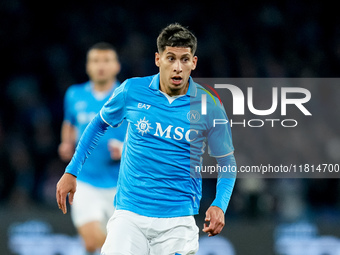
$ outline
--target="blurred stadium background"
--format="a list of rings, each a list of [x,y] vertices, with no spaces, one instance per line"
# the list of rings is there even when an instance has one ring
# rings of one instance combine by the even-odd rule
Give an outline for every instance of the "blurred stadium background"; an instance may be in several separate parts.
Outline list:
[[[154,62],[157,35],[163,27],[172,22],[178,22],[190,28],[198,38],[198,66],[192,77],[294,77],[298,78],[309,77],[327,78],[340,76],[340,22],[336,7],[327,1],[216,1],[161,2],[147,3],[143,1],[49,1],[1,0],[0,5],[0,49],[2,60],[0,82],[3,88],[0,97],[0,254],[50,255],[82,254],[80,243],[68,214],[64,216],[58,209],[55,199],[55,186],[66,166],[58,159],[57,150],[63,113],[63,97],[68,85],[88,80],[85,71],[85,55],[88,47],[99,41],[108,41],[116,46],[122,65],[122,70],[118,77],[122,81],[129,77],[150,75],[157,72]],[[221,236],[226,240],[215,238],[209,241],[202,239],[202,254],[229,255],[233,254],[327,255],[340,254],[340,188],[338,179],[250,179],[245,178],[238,181],[226,216],[226,226]],[[318,116],[296,132],[284,132],[280,129],[265,129],[254,134],[252,129],[232,128],[237,161],[251,163],[270,157],[272,163],[280,165],[282,159],[303,159],[304,163],[314,162],[316,158],[325,163],[340,163],[339,103],[340,86],[319,86],[313,87],[312,98],[316,98],[310,106],[310,110]],[[214,179],[204,179],[201,213],[196,217],[199,226],[203,226],[204,213],[214,197]],[[288,144],[294,138],[295,144]],[[260,150],[256,145],[261,144]]]

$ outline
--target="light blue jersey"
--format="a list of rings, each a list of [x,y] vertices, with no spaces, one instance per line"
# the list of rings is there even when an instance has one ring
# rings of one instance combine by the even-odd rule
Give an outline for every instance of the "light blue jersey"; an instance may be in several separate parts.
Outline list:
[[[196,165],[201,165],[201,159],[208,141],[210,155],[216,157],[222,157],[232,154],[234,149],[232,144],[231,133],[229,124],[213,127],[213,119],[228,119],[222,105],[214,105],[213,99],[207,98],[208,107],[211,111],[206,115],[200,115],[201,99],[201,94],[205,93],[201,86],[197,84],[190,78],[188,92],[184,95],[176,98],[170,97],[159,90],[159,73],[158,75],[141,78],[128,79],[115,91],[114,95],[104,106],[100,112],[101,117],[108,125],[115,126],[126,119],[128,123],[128,129],[123,152],[115,202],[116,209],[128,210],[145,216],[156,217],[177,217],[197,214],[201,197],[201,181],[199,174],[194,171]],[[76,166],[70,166],[68,171],[76,175]]]
[[[123,122],[121,126],[117,128],[108,130],[102,139],[99,141],[98,146],[87,160],[82,169],[82,173],[78,178],[78,180],[88,183],[96,187],[107,188],[115,187],[117,184],[120,162],[111,159],[108,144],[110,139],[116,139],[123,142],[126,133],[127,123]],[[66,92],[64,106],[65,111],[64,120],[67,121],[75,127],[77,131],[77,140],[78,140],[88,124],[93,119],[113,93],[113,92],[120,84],[117,82],[111,91],[104,94],[99,93],[93,90],[93,86],[90,81],[85,83],[71,86]]]

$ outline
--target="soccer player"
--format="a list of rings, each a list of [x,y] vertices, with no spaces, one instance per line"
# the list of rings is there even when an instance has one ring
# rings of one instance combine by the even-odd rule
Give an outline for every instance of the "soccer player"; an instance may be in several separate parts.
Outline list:
[[[77,190],[72,207],[71,214],[72,220],[78,231],[84,241],[87,252],[91,254],[100,249],[105,241],[107,221],[114,212],[113,201],[116,191],[122,146],[127,126],[126,121],[120,127],[114,130],[109,130],[100,141],[97,148],[83,166],[82,172],[77,181]],[[61,132],[61,143],[59,147],[59,155],[63,161],[69,162],[73,155],[75,146],[86,127],[99,111],[112,94],[115,89],[121,84],[117,81],[116,76],[120,70],[120,65],[118,59],[117,52],[111,44],[103,42],[94,45],[87,51],[87,57],[86,70],[90,80],[82,84],[77,84],[70,87],[67,91],[65,96],[64,111],[64,119]]]
[[[195,171],[202,163],[202,155],[205,150],[207,140],[210,155],[216,158],[220,168],[236,168],[232,142],[230,124],[214,125],[214,119],[228,120],[223,106],[207,95],[206,91],[190,77],[191,71],[196,68],[197,60],[195,53],[197,46],[197,38],[186,28],[176,23],[163,29],[157,39],[158,51],[155,55],[155,63],[159,68],[159,73],[152,76],[128,79],[116,90],[113,96],[104,106],[85,131],[73,157],[64,174],[58,182],[56,195],[59,208],[66,214],[66,197],[68,193],[71,205],[76,188],[76,178],[81,175],[82,164],[92,151],[96,144],[109,127],[115,127],[124,120],[128,120],[128,128],[123,150],[115,204],[116,210],[107,225],[108,234],[102,249],[102,255],[135,254],[143,255],[178,254],[194,254],[198,249],[198,230],[193,215],[198,214],[201,195],[201,182],[200,173]],[[216,197],[207,211],[203,231],[212,236],[219,234],[224,226],[224,217],[235,182],[235,174],[219,172]],[[207,114],[201,114],[201,99],[204,93],[206,99]]]

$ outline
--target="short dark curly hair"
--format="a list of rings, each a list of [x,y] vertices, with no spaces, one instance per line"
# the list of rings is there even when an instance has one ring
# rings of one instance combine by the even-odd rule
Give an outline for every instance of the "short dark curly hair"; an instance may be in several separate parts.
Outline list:
[[[190,48],[193,55],[195,54],[197,47],[197,39],[193,33],[178,23],[173,23],[164,28],[159,35],[157,39],[157,46],[159,53],[163,52],[165,50],[166,46],[175,47],[186,47]]]

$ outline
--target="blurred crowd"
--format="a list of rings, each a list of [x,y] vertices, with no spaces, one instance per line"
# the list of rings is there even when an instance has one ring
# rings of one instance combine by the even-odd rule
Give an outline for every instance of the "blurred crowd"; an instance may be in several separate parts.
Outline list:
[[[85,64],[86,50],[96,42],[105,41],[112,43],[117,49],[122,66],[122,70],[118,77],[122,81],[128,77],[152,75],[158,72],[153,60],[156,50],[156,38],[161,29],[169,23],[178,22],[190,28],[198,38],[198,68],[193,72],[192,77],[317,77],[322,78],[339,77],[340,55],[340,23],[336,8],[321,1],[244,1],[204,2],[190,1],[178,3],[154,4],[137,1],[115,3],[111,1],[73,1],[39,2],[19,0],[9,0],[0,2],[0,49],[3,61],[0,81],[3,88],[0,97],[0,205],[23,208],[34,205],[45,206],[57,209],[55,198],[55,186],[66,166],[58,159],[57,150],[60,139],[60,129],[63,116],[63,99],[66,89],[72,84],[86,81]],[[235,153],[238,164],[251,164],[262,160],[278,165],[283,158],[306,163],[320,159],[318,163],[340,163],[340,156],[339,108],[340,86],[313,86],[311,111],[321,118],[301,123],[301,128],[285,132],[280,129],[263,129],[254,131],[248,128],[233,129]],[[238,180],[228,213],[236,217],[280,217],[290,219],[305,216],[322,215],[328,218],[340,217],[340,205],[339,196],[340,188],[338,179],[272,179],[251,178]],[[206,180],[204,186],[203,207],[210,203],[214,193],[214,180]],[[287,143],[291,139],[294,143]]]

